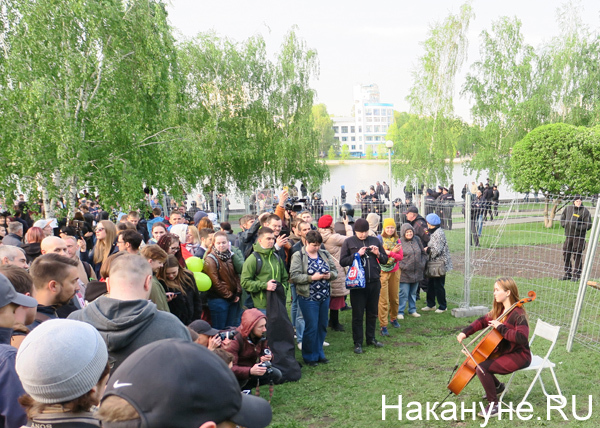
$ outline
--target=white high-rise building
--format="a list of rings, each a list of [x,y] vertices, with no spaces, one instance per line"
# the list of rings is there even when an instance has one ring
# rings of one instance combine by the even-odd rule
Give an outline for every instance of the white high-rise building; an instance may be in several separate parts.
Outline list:
[[[373,149],[373,153],[377,153],[378,147],[381,143],[385,143],[385,137],[389,127],[393,122],[393,103],[380,103],[379,87],[375,84],[369,85],[356,85],[354,88],[354,94],[353,117],[333,117],[333,126],[336,140],[340,141],[340,147],[344,144],[348,145],[352,156],[365,156],[367,145],[371,145]]]

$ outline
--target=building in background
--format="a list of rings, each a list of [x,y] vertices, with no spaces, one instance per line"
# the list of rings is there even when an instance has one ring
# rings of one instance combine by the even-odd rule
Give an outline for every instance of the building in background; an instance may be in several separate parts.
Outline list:
[[[365,155],[367,151],[367,146],[371,144],[374,155],[378,152],[378,146],[386,141],[385,137],[388,131],[389,126],[393,123],[393,103],[381,103],[379,89],[375,83],[370,85],[355,85],[354,90],[354,94],[353,117],[333,117],[333,127],[335,135],[335,139],[339,141],[340,147],[344,144],[348,145],[352,156],[360,157]]]

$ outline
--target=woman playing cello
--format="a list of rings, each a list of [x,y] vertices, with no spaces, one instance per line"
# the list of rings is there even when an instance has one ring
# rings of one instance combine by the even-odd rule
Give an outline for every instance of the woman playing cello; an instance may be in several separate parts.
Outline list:
[[[504,277],[497,279],[494,285],[494,298],[492,310],[486,315],[478,319],[457,336],[457,340],[461,343],[465,338],[491,325],[501,334],[503,338],[493,354],[486,360],[480,363],[476,373],[484,388],[487,399],[489,403],[484,413],[494,416],[498,414],[498,396],[504,389],[504,384],[499,382],[494,374],[509,374],[528,366],[532,359],[529,347],[529,327],[526,312],[522,307],[515,307],[503,322],[499,322],[497,318],[519,300],[518,290],[515,281],[511,278]]]

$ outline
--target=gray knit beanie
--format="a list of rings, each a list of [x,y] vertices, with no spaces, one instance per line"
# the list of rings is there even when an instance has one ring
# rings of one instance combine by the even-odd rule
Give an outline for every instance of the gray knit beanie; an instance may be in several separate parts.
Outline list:
[[[26,336],[18,351],[16,361],[16,369],[25,391],[35,400],[41,403],[52,404],[70,401],[85,395],[97,384],[106,366],[108,357],[107,349],[104,341],[96,329],[89,324],[79,321],[64,319],[54,319],[42,323]]]

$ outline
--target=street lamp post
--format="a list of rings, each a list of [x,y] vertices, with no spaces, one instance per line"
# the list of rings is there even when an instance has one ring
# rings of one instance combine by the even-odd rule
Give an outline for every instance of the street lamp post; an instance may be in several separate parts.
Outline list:
[[[389,175],[389,187],[390,191],[389,194],[390,212],[390,216],[393,220],[394,218],[393,204],[392,191],[393,183],[392,174],[392,170],[391,165],[392,167],[391,158],[391,152],[394,144],[392,140],[387,140],[386,142],[386,146],[388,150]]]

